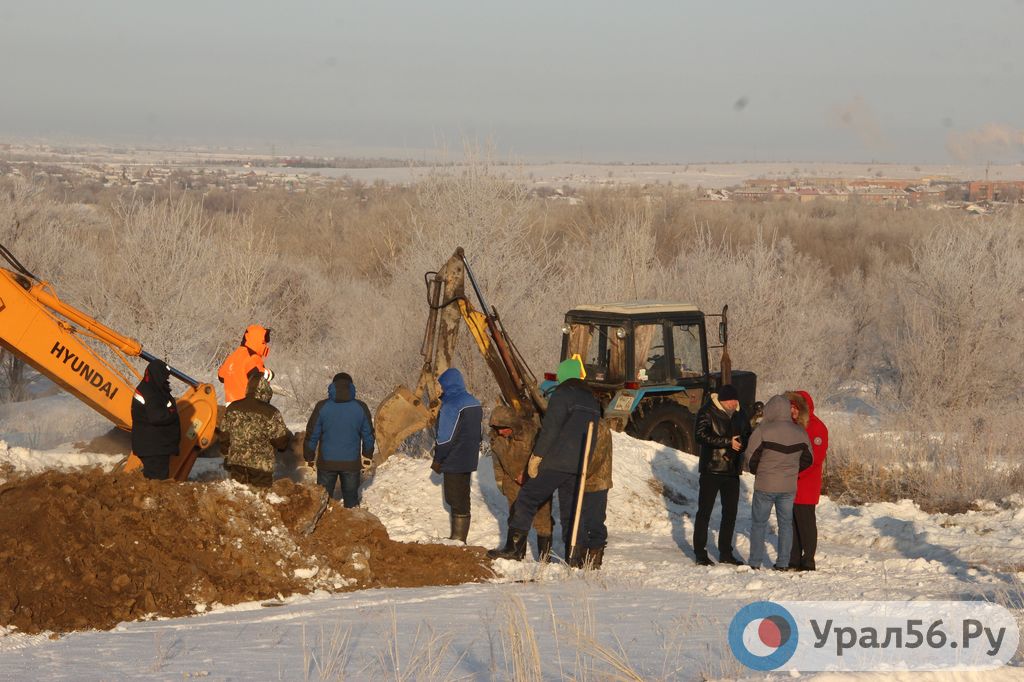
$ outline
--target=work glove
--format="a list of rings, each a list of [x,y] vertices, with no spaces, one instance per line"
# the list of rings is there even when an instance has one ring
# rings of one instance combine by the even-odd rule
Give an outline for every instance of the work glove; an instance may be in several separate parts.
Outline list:
[[[436,473],[441,474],[441,467],[442,465],[440,461],[435,459],[431,464],[431,469]]]
[[[536,478],[539,473],[539,467],[543,459],[535,454],[532,454],[528,463],[527,472],[530,478]]]
[[[361,465],[361,469],[364,471],[371,469],[373,465],[372,453],[368,454],[363,454],[360,459]]]

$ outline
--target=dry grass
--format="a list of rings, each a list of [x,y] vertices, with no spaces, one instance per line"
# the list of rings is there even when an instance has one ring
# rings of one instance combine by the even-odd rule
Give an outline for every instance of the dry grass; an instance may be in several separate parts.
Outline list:
[[[919,431],[906,428],[885,432],[873,432],[862,426],[839,428],[830,433],[830,447],[823,480],[823,494],[848,505],[879,501],[895,502],[905,499],[914,500],[925,512],[954,514],[976,509],[978,500],[999,500],[1019,492],[1024,484],[1024,468],[1015,452],[1018,447],[1017,432],[1010,423],[1005,424],[1006,432],[989,425],[974,424],[976,430],[955,421],[945,430]]]
[[[303,679],[307,682],[312,679],[324,681],[329,680],[341,681],[345,679],[347,669],[351,656],[351,627],[342,627],[339,623],[329,633],[322,626],[314,642],[307,642],[306,624],[303,624],[302,631],[303,663]]]

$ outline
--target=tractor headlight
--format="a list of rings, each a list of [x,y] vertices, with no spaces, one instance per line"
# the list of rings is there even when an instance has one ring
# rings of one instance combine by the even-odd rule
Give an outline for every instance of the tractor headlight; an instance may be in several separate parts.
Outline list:
[[[625,339],[626,337],[626,332],[623,328],[619,327],[621,328],[617,328],[615,333],[617,338],[620,339]]]

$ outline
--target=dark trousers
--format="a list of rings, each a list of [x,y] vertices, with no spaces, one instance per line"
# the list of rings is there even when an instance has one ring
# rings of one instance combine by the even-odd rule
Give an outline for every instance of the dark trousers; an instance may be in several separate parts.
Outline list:
[[[584,493],[581,512],[580,524],[577,541],[578,546],[590,549],[598,549],[607,546],[608,531],[605,523],[608,497],[608,490]],[[566,535],[571,541],[571,526]],[[567,547],[570,542],[566,541]]]
[[[325,488],[329,496],[333,498],[337,482],[341,480],[341,491],[344,507],[349,508],[359,506],[359,488],[362,474],[358,471],[333,471],[317,468],[317,483]]]
[[[241,483],[255,487],[266,488],[272,487],[273,479],[273,472],[264,470],[256,469],[242,465],[238,465],[226,464],[225,467],[232,479]]]
[[[789,565],[792,567],[815,568],[815,555],[817,542],[816,505],[806,504],[795,504],[793,508],[794,528],[793,541]]]
[[[450,507],[451,514],[465,516],[470,515],[470,495],[471,473],[444,473],[442,486],[445,503]]]
[[[144,477],[148,479],[159,480],[166,480],[169,476],[169,464],[171,456],[168,455],[164,456],[148,456],[139,458],[142,463],[142,472]]]
[[[571,523],[575,505],[575,495],[579,480],[578,474],[541,470],[537,477],[527,480],[521,488],[511,511],[508,525],[510,532],[514,529],[526,534],[531,526],[532,522],[540,507],[557,491],[559,504],[560,520],[563,531],[563,538],[568,545],[568,536],[571,531]]]
[[[701,474],[699,478],[698,509],[694,523],[693,543],[695,554],[698,559],[707,557],[708,529],[716,498],[721,497],[721,523],[718,536],[718,547],[720,560],[733,555],[732,544],[738,505],[740,484],[739,477],[729,475],[709,474]]]

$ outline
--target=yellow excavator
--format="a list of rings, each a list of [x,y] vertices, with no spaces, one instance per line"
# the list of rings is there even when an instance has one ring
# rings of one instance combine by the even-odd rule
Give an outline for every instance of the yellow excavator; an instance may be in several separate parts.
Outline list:
[[[424,361],[418,380],[414,388],[399,386],[380,404],[375,415],[375,425],[378,447],[374,462],[375,467],[387,460],[409,436],[435,423],[440,406],[440,389],[436,379],[450,366],[460,326],[466,326],[499,387],[502,403],[515,411],[518,425],[535,433],[548,403],[538,383],[507,332],[496,309],[488,305],[463,250],[460,246],[439,271],[425,273],[425,280],[429,313],[421,351]],[[475,306],[466,293],[467,276],[480,309]],[[532,445],[532,437],[513,440]]]
[[[125,431],[131,431],[131,404],[135,385],[141,376],[126,358],[136,357],[149,361],[157,359],[143,350],[139,342],[110,329],[88,315],[61,301],[49,283],[38,278],[22,265],[6,247],[0,244],[0,256],[10,268],[0,267],[0,345]],[[187,384],[188,388],[176,401],[182,429],[178,454],[171,459],[170,476],[179,482],[187,479],[199,452],[214,444],[218,412],[216,393],[212,385],[202,383],[171,367],[170,374]],[[94,351],[86,339],[105,345],[124,367],[116,367]],[[126,471],[141,468],[141,461],[132,453],[124,465]]]

